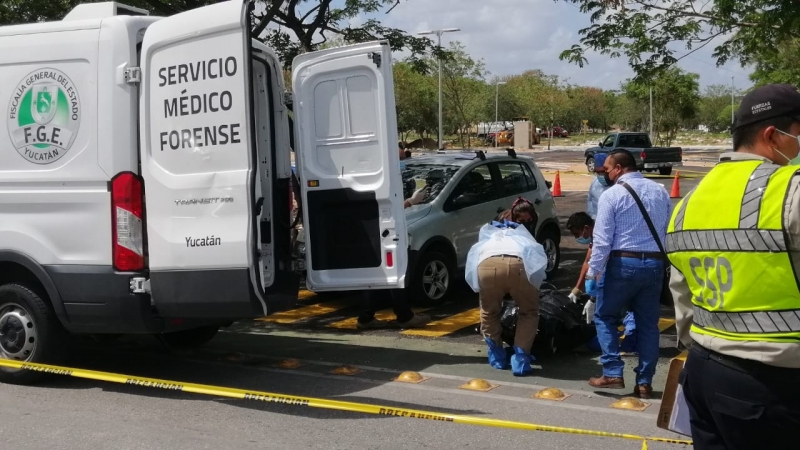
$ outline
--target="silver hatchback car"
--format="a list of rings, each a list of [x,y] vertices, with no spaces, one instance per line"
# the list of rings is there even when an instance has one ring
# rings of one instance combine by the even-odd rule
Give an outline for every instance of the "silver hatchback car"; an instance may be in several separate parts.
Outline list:
[[[549,186],[533,159],[513,152],[499,153],[441,151],[435,154],[406,159],[403,175],[405,198],[424,185],[430,189],[427,197],[419,204],[406,209],[410,251],[407,285],[413,298],[430,303],[441,303],[453,292],[457,281],[462,279],[469,250],[478,240],[480,228],[508,208],[517,197],[524,197],[533,203],[539,218],[530,231],[544,248],[548,257],[548,277],[558,269],[560,258],[560,228],[553,198]]]
[[[406,283],[410,298],[430,304],[443,303],[456,289],[456,284],[463,279],[467,255],[470,249],[478,240],[480,228],[509,207],[517,197],[524,197],[533,203],[538,215],[536,223],[531,225],[531,233],[544,248],[548,258],[548,278],[557,270],[560,262],[560,227],[550,187],[532,158],[516,154],[512,149],[504,153],[485,153],[481,151],[443,151],[433,154],[405,159],[405,169],[402,174],[404,183],[404,197],[408,198],[418,189],[428,186],[428,193],[423,202],[405,209],[409,239],[409,260]],[[295,253],[301,260],[305,250],[302,230],[296,240]]]

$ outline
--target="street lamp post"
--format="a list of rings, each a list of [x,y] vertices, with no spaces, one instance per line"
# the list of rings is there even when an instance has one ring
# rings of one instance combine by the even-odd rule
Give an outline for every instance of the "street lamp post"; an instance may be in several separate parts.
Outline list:
[[[499,123],[498,122],[498,116],[499,96],[499,85],[504,84],[506,84],[506,82],[498,81],[496,83],[496,99],[495,120],[495,124]],[[498,144],[498,132],[496,132],[495,135],[495,148],[497,148]]]
[[[439,150],[444,150],[443,141],[443,134],[442,105],[442,76],[441,57],[437,55],[439,76],[438,85],[439,83],[438,92],[438,101],[439,103],[438,108],[439,130],[439,140],[438,144]],[[436,34],[438,41],[438,48],[441,52],[441,34],[448,32],[456,32],[461,30],[458,28],[444,28],[446,29],[432,30],[420,32],[417,35],[427,35]]]
[[[734,100],[735,92],[734,78],[732,75],[731,80],[732,78],[731,89],[731,130],[733,130],[734,120],[734,108],[735,98]]]

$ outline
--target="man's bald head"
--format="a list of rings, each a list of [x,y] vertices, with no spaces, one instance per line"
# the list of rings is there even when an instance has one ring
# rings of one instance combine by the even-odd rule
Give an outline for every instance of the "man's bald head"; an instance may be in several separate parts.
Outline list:
[[[610,160],[611,167],[619,166],[625,172],[632,172],[637,171],[637,167],[635,157],[627,150],[621,149],[619,150],[615,150],[609,153],[607,160]]]

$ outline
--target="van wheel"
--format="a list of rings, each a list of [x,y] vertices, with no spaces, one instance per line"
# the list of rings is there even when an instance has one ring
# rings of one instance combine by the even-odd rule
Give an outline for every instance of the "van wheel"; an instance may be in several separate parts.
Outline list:
[[[538,240],[538,241],[543,247],[548,260],[546,270],[547,278],[550,279],[557,271],[560,264],[560,254],[559,235],[550,228],[548,228],[542,232]]]
[[[594,173],[595,169],[595,159],[592,155],[586,159],[586,163],[587,169],[589,173]]]
[[[672,167],[662,167],[664,168],[659,168],[659,174],[663,176],[667,176],[671,174],[672,172]]]
[[[66,334],[54,312],[46,302],[46,296],[40,287],[31,283],[10,283],[0,287],[0,359],[5,359],[36,363],[57,364],[63,356],[61,347],[65,340]],[[41,380],[45,374],[28,370],[0,367],[0,382],[15,384],[30,384]]]
[[[411,284],[412,294],[413,298],[417,299],[427,304],[436,305],[444,303],[452,293],[455,280],[454,262],[449,257],[438,251],[432,250],[424,253],[420,259]]]
[[[169,347],[177,349],[189,349],[199,347],[213,339],[218,332],[220,326],[206,326],[192,329],[162,333],[156,336],[158,339]]]

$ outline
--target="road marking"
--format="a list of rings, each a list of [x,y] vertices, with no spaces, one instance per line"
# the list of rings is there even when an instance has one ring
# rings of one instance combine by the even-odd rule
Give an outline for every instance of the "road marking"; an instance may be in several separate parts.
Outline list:
[[[301,289],[298,294],[298,299],[302,300],[316,297],[318,295],[317,294],[311,291],[305,289]]]
[[[664,331],[672,326],[676,323],[676,319],[666,318],[660,318],[659,320],[658,327],[660,332],[664,332]]]
[[[568,260],[566,261],[562,261],[560,265],[562,267],[569,267],[579,262],[576,260]]]
[[[282,324],[290,324],[295,323],[304,319],[327,314],[353,306],[353,302],[339,300],[337,301],[325,302],[295,309],[281,312],[268,316],[255,319],[258,321]]]
[[[347,319],[331,323],[325,326],[331,328],[357,330],[357,317],[352,317]],[[396,319],[392,309],[386,309],[376,312],[375,318],[382,321],[390,321]],[[419,313],[427,311],[432,308],[412,308],[413,313]]]
[[[436,321],[430,322],[426,327],[418,329],[412,329],[401,332],[401,334],[407,335],[431,337],[441,337],[461,329],[480,322],[480,308],[474,308]]]

